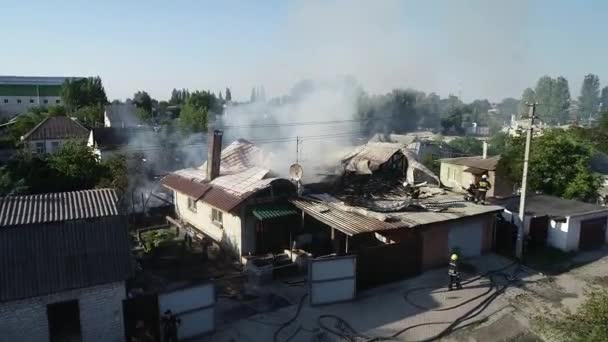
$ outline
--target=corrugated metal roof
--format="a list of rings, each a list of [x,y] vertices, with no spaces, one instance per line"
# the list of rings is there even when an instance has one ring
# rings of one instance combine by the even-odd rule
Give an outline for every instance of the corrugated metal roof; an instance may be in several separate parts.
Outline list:
[[[53,77],[37,76],[0,76],[0,84],[21,85],[62,85],[66,79],[80,79],[83,77]]]
[[[481,156],[475,156],[473,157],[449,158],[441,159],[440,162],[448,164],[461,165],[491,171],[496,170],[496,167],[500,159],[500,156],[496,156],[485,158],[485,159]]]
[[[353,151],[343,158],[342,162],[345,166],[345,171],[355,172],[359,174],[369,174],[378,169],[379,166],[387,162],[392,156],[401,151],[404,146],[401,144],[396,143],[374,142],[370,142],[365,145],[357,147]]]
[[[177,174],[170,174],[161,179],[161,184],[175,191],[177,191],[195,199],[202,197],[211,187],[208,183],[203,183],[181,176]]]
[[[408,225],[402,222],[394,223],[385,222],[369,217],[364,216],[356,213],[343,211],[326,203],[310,199],[302,198],[291,199],[290,202],[303,211],[318,220],[350,236],[364,233],[368,233],[385,230],[408,227]]]
[[[91,190],[20,196],[8,196],[0,199],[0,227],[9,226],[74,220],[117,215],[119,214],[117,201],[118,197],[113,189],[95,189]]]
[[[245,196],[239,197],[231,194],[219,187],[211,187],[199,200],[209,204],[210,205],[228,212],[232,210],[249,196]]]
[[[87,139],[89,134],[89,130],[73,119],[63,116],[59,116],[55,117],[48,117],[41,122],[22,137],[22,140],[35,140],[58,139]]]
[[[527,214],[538,215],[547,215],[555,217],[565,217],[581,215],[589,213],[604,211],[608,211],[608,208],[589,203],[541,194],[533,194],[527,196],[525,209]],[[520,196],[515,196],[513,197],[497,200],[493,203],[504,206],[508,210],[512,212],[517,212],[519,209]]]
[[[277,218],[294,215],[297,215],[298,211],[294,208],[290,206],[283,204],[272,204],[270,205],[264,205],[256,207],[253,211],[254,216],[255,216],[260,220],[264,220]]]

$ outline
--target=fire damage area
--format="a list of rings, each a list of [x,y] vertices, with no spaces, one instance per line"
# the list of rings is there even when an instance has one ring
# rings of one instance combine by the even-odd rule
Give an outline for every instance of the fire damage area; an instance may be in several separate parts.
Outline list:
[[[213,282],[217,301],[217,323],[223,324],[297,303],[314,287],[310,265],[316,260],[329,260],[353,257],[357,265],[352,280],[357,291],[418,275],[425,270],[445,265],[449,253],[457,249],[465,256],[477,256],[491,249],[493,214],[503,208],[490,205],[484,206],[465,201],[462,195],[444,189],[435,175],[423,165],[401,144],[376,142],[356,147],[336,163],[334,172],[324,173],[324,179],[316,183],[301,184],[301,174],[287,179],[278,177],[269,167],[272,156],[250,142],[240,139],[221,149],[222,131],[210,135],[208,161],[200,167],[175,171],[162,179],[161,184],[173,193],[175,217],[167,217],[168,226],[138,232],[140,271],[131,288],[135,296]],[[147,235],[155,236],[162,241],[149,243]],[[471,240],[469,225],[477,233]]]

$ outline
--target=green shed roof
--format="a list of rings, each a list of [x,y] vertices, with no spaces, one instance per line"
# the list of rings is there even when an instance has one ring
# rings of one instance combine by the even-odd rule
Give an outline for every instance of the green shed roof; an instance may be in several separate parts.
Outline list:
[[[269,205],[260,206],[256,207],[253,211],[254,216],[260,220],[265,220],[295,215],[299,214],[298,213],[297,209],[288,205],[284,204],[273,204]]]

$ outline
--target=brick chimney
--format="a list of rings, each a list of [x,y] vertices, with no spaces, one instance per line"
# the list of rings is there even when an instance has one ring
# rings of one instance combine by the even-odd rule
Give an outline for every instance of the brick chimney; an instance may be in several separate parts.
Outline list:
[[[223,132],[220,130],[215,130],[208,135],[208,147],[207,170],[207,181],[211,181],[219,176],[220,170],[221,154],[222,144],[222,140]]]

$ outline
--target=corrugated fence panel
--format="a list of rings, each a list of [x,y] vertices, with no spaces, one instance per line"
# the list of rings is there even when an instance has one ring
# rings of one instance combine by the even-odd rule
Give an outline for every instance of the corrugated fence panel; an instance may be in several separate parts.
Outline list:
[[[158,302],[161,318],[168,309],[181,320],[181,324],[178,330],[179,340],[195,337],[209,332],[215,330],[215,289],[213,283],[209,283],[181,289],[170,292],[159,294]]]
[[[356,292],[356,255],[349,255],[347,256],[327,257],[311,259],[309,267],[309,299],[311,305],[318,305],[346,301],[354,299]]]

